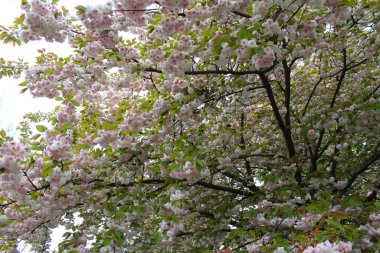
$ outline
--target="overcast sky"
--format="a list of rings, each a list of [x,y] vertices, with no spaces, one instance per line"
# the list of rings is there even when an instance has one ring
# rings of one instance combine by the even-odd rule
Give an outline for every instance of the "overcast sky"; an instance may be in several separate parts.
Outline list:
[[[34,99],[28,92],[24,94],[20,95],[21,88],[17,85],[24,80],[20,79],[17,80],[3,77],[0,81],[0,129],[10,130],[9,134],[15,135],[15,131],[18,124],[26,113],[40,111],[47,112],[53,109],[57,104],[54,100],[44,99]],[[12,60],[23,59],[33,64],[37,55],[37,49],[45,48],[48,51],[54,52],[61,56],[68,56],[72,51],[67,43],[46,43],[43,41],[34,41],[20,47],[18,46],[14,47],[10,45],[0,44],[0,56],[6,60]],[[1,0],[0,17],[0,25],[7,26],[11,25],[13,20],[21,14],[21,9],[18,7],[22,0]],[[60,3],[70,10],[70,13],[75,13],[74,7],[78,5],[95,5],[107,2],[104,0],[61,0]],[[51,248],[51,252],[56,249],[62,235],[65,231],[62,227],[53,230]],[[29,248],[25,248],[23,252],[29,252]]]

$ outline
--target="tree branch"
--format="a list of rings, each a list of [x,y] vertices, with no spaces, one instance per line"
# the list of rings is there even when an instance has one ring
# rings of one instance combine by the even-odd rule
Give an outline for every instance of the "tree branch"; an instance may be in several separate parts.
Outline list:
[[[379,150],[368,159],[365,161],[361,168],[352,175],[351,176],[348,181],[346,187],[342,189],[342,192],[346,192],[352,185],[359,176],[363,173],[368,170],[369,166],[376,162],[380,157],[380,150]]]
[[[285,124],[287,128],[291,131],[291,127],[290,110],[291,89],[291,70],[289,66],[287,64],[286,60],[283,60],[282,63],[284,72],[285,82],[285,106],[286,110],[285,119]]]
[[[225,70],[210,70],[190,71],[184,71],[185,75],[204,75],[211,74],[230,75],[237,75],[237,76],[253,74],[259,75],[267,72],[273,69],[275,67],[273,66],[270,67],[262,70],[247,70],[243,71]],[[153,68],[148,68],[146,69],[143,70],[147,72],[159,73],[163,73],[161,70]]]
[[[243,112],[241,113],[240,126],[240,132],[241,130],[240,137],[240,147],[243,149],[241,150],[246,150],[246,145],[244,136],[245,120],[245,113]],[[249,160],[245,159],[244,158],[245,162],[245,166],[248,174],[250,175],[252,174],[252,170],[251,167]]]
[[[223,186],[215,185],[214,184],[201,181],[197,181],[199,182],[194,183],[194,185],[198,185],[210,189],[222,191],[233,193],[238,195],[249,196],[247,197],[253,196],[253,194],[245,191],[243,191],[236,189]],[[139,183],[148,184],[161,184],[166,183],[166,180],[160,179],[146,179],[148,180],[143,180],[139,182],[135,181],[131,182],[127,184],[112,183],[106,184],[106,186],[111,187],[129,187],[134,186],[134,185]],[[99,179],[95,179],[91,181],[89,182],[104,182],[103,180]],[[177,180],[177,182],[186,181],[184,180]]]
[[[347,70],[347,52],[344,48],[342,52],[343,56],[343,66],[334,94],[330,104],[330,108],[331,110],[334,106],[336,102],[337,97],[344,80]],[[318,141],[313,154],[312,155],[312,168],[310,172],[312,172],[316,171],[317,167],[317,161],[319,157],[318,153],[322,143],[323,137],[325,132],[325,128],[322,128],[319,135]]]
[[[347,70],[347,54],[346,49],[343,49],[343,68],[340,76],[338,82],[337,87],[334,93],[332,100],[330,104],[330,108],[333,108],[336,102],[337,97],[343,82]]]
[[[312,91],[309,96],[306,104],[303,111],[303,116],[305,115],[308,107],[311,101],[312,97],[313,97],[317,87],[319,84],[323,79],[321,77],[315,84]]]
[[[247,18],[252,18],[252,16],[248,14],[243,13],[239,11],[232,11],[232,13],[234,13],[236,15]]]
[[[220,191],[232,193],[238,195],[240,195],[248,197],[254,196],[254,194],[249,192],[243,191],[236,189],[223,186],[217,185],[211,184],[213,183],[208,183],[203,181],[199,181],[194,184],[197,185],[202,186],[206,188]]]

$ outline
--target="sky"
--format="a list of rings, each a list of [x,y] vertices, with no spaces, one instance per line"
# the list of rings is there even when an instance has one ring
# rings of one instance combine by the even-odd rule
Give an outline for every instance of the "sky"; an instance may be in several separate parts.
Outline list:
[[[58,104],[55,100],[43,99],[38,99],[34,98],[27,92],[21,95],[20,92],[22,88],[18,84],[22,82],[22,78],[17,80],[5,77],[0,80],[0,130],[3,129],[7,131],[8,135],[17,136],[16,128],[20,121],[22,121],[24,115],[29,112],[47,112],[52,110]],[[11,45],[0,44],[0,56],[6,60],[12,60],[23,59],[30,62],[32,66],[35,62],[35,58],[38,54],[37,49],[45,48],[49,52],[54,52],[60,56],[68,56],[72,51],[70,47],[67,43],[47,43],[43,41],[35,41],[24,45],[15,47]],[[14,19],[18,17],[22,12],[19,6],[22,0],[1,0],[0,17],[0,25],[7,26],[11,25]],[[61,0],[60,4],[66,7],[71,13],[75,13],[74,7],[78,5],[95,5],[105,3],[107,0]],[[65,231],[63,227],[59,227],[53,230],[50,252],[57,248],[62,236]],[[24,244],[20,246],[24,253],[30,252],[28,247],[24,248]]]

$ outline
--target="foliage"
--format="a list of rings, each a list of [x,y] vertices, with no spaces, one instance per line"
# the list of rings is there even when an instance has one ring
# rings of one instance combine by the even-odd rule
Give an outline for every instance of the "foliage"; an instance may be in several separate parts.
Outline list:
[[[48,250],[51,230],[61,224],[68,228],[58,252],[375,252],[379,249],[380,223],[379,181],[380,135],[379,66],[380,24],[379,5],[376,1],[360,0],[275,0],[255,1],[247,0],[225,1],[207,0],[155,1],[115,0],[96,7],[80,6],[76,8],[78,17],[71,16],[68,10],[48,1],[23,0],[24,16],[10,30],[22,42],[41,39],[61,42],[68,38],[75,52],[66,58],[41,50],[36,65],[26,69],[24,86],[36,97],[54,98],[62,103],[61,109],[48,116],[50,125],[36,124],[37,135],[31,136],[27,123],[22,143],[14,142],[1,131],[0,165],[2,169],[0,189],[0,245],[3,251],[11,252],[19,240],[28,241],[38,253]],[[75,223],[74,213],[84,220],[79,224]],[[31,121],[38,121],[38,115],[30,115]],[[121,36],[126,32],[133,34],[129,37]]]
[[[2,58],[0,58],[0,78],[5,77],[3,76],[10,77],[19,77],[19,76],[23,71],[27,69],[27,63],[25,63],[22,61],[7,61]]]

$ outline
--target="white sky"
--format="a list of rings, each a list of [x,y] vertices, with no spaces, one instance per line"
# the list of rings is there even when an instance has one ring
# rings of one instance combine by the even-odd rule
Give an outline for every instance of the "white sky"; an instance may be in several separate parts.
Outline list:
[[[57,105],[56,101],[47,99],[34,99],[28,92],[21,95],[20,92],[22,88],[17,85],[24,80],[20,79],[16,80],[4,77],[0,81],[0,129],[9,130],[9,135],[15,135],[15,131],[18,124],[26,113],[40,111],[47,112],[51,110]],[[20,58],[33,64],[37,55],[37,49],[45,48],[49,51],[57,53],[60,56],[66,56],[71,53],[71,49],[68,44],[52,43],[47,43],[43,41],[34,41],[20,47],[18,46],[14,47],[10,45],[0,44],[0,56],[7,60],[16,60]],[[8,26],[12,24],[13,20],[21,14],[21,9],[18,7],[22,0],[1,0],[0,17],[0,24],[4,26]],[[105,3],[107,0],[61,0],[60,4],[64,5],[71,13],[75,13],[74,7],[78,5],[95,5]],[[62,226],[53,230],[52,240],[50,252],[56,249],[61,237],[65,231]],[[30,252],[29,248],[25,248],[22,252]]]

